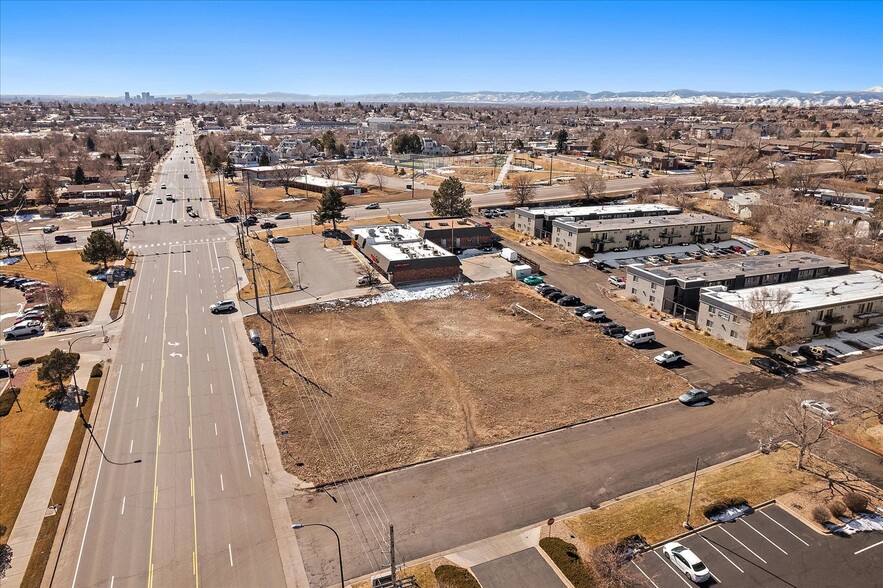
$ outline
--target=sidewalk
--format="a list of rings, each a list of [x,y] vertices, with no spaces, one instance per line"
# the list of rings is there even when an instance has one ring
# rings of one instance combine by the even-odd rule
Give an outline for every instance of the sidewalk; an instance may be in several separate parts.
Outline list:
[[[5,579],[0,580],[0,588],[18,588],[21,584],[44,519],[50,513],[57,517],[61,513],[49,511],[51,498],[73,431],[79,419],[78,411],[60,411],[56,420],[20,511],[10,535],[8,543],[13,550],[13,558]],[[110,311],[116,292],[116,288],[107,288],[103,295],[90,328],[106,325],[112,322]],[[78,384],[88,383],[93,365],[106,357],[94,354],[82,354],[76,376]]]

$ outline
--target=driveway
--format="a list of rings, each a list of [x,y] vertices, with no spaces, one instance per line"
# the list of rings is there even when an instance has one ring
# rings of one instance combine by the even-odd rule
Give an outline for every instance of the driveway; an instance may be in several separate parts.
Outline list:
[[[325,248],[323,244],[324,239],[319,235],[290,236],[290,243],[272,245],[275,249],[280,262],[284,267],[296,291],[285,298],[295,300],[317,299],[341,291],[354,289],[361,266],[356,255],[345,246]]]
[[[565,585],[536,548],[530,548],[474,566],[471,570],[483,588],[565,588]]]

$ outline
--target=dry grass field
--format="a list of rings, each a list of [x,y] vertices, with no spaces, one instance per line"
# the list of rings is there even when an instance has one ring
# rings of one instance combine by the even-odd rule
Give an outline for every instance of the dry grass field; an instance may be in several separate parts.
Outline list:
[[[289,431],[289,437],[280,441],[285,468],[304,480],[321,483],[343,478],[345,474],[325,458],[329,450],[328,432],[321,426],[335,421],[361,465],[361,473],[368,474],[511,439],[677,396],[684,386],[683,380],[615,341],[602,336],[598,329],[539,297],[532,290],[511,280],[464,287],[458,293],[445,299],[376,304],[372,306],[313,306],[287,310],[281,326],[291,334],[280,338],[277,354],[315,384],[309,384],[280,362],[257,356],[256,364],[275,429]],[[271,341],[266,322],[249,316],[246,327],[261,329],[263,341]],[[540,320],[520,311],[513,316],[513,303],[518,303],[544,318]],[[609,383],[616,381],[616,394],[611,394]]]
[[[28,255],[33,268],[29,268],[24,261],[3,268],[3,274],[18,275],[44,281],[51,284],[60,283],[66,290],[68,297],[63,306],[68,312],[81,314],[90,320],[99,304],[104,291],[107,287],[104,282],[93,280],[86,272],[95,266],[82,261],[79,251],[48,251],[49,262],[43,253],[32,253]]]

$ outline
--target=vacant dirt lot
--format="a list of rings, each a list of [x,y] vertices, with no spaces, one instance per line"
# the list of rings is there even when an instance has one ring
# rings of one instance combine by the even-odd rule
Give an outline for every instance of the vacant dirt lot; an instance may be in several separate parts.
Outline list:
[[[361,465],[361,473],[373,473],[546,430],[678,395],[685,386],[683,380],[615,341],[602,336],[595,327],[535,295],[531,289],[509,280],[465,287],[450,298],[346,307],[317,306],[289,310],[279,322],[293,336],[278,336],[277,355],[316,384],[312,386],[273,358],[257,358],[257,366],[276,431],[289,431],[289,436],[281,441],[283,458],[289,471],[311,482],[328,482],[344,476],[330,452],[328,440],[332,414]],[[266,322],[249,316],[246,327],[261,329],[264,342],[271,341]],[[545,318],[544,322],[522,312],[512,316],[512,303],[520,304]]]

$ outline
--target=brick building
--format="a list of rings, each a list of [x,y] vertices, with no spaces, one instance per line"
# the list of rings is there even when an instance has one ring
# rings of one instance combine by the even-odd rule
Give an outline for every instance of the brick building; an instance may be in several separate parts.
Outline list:
[[[449,250],[456,248],[460,249],[479,248],[496,242],[500,239],[492,232],[491,228],[473,220],[459,217],[417,217],[408,219],[411,226],[416,229],[421,237]]]
[[[446,279],[456,279],[460,274],[460,259],[455,255],[429,240],[422,237],[417,229],[406,224],[353,227],[349,230],[352,237],[353,246],[360,250],[376,269],[382,273],[392,284],[397,284]]]

